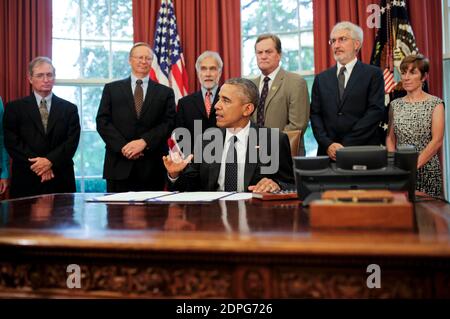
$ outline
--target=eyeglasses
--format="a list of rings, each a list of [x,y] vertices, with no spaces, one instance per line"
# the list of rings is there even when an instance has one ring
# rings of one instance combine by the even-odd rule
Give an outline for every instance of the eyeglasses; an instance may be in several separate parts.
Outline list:
[[[343,36],[344,37],[332,38],[328,41],[329,45],[333,45],[337,42],[339,43],[343,43],[351,39],[352,38],[350,38]]]
[[[152,57],[148,56],[131,56],[135,59],[141,61],[151,62],[152,61]]]
[[[36,73],[38,74],[33,74],[32,77],[34,77],[38,79],[38,80],[42,80],[46,77],[49,80],[53,80],[55,75],[52,73]]]

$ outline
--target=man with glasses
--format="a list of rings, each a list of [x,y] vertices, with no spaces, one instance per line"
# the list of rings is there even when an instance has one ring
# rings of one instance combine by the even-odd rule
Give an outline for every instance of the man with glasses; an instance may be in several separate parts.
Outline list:
[[[363,30],[358,26],[349,22],[341,22],[335,25],[331,33],[329,43],[337,64],[316,76],[314,82],[312,90],[311,111],[310,117],[314,135],[318,143],[318,150],[317,155],[328,155],[332,160],[336,160],[336,151],[345,146],[370,145],[377,145],[380,141],[377,128],[383,118],[384,106],[384,82],[382,73],[380,68],[365,64],[357,60],[357,55],[363,43]]]
[[[167,140],[174,126],[175,116],[174,91],[170,88],[148,79],[153,57],[150,45],[141,42],[133,45],[129,54],[129,63],[131,67],[131,75],[127,78],[106,84],[104,88],[96,119],[98,132],[106,144],[106,148],[103,177],[107,180],[107,192],[146,191],[163,190],[166,177],[162,157],[167,151]]]
[[[80,128],[77,106],[56,96],[52,91],[55,81],[55,69],[50,59],[46,57],[37,57],[30,62],[28,70],[28,79],[32,87],[33,92],[30,96],[8,103],[5,108],[4,121],[4,131],[5,145],[12,160],[12,171],[10,195],[13,198],[50,193],[76,192],[73,157],[79,144]]]

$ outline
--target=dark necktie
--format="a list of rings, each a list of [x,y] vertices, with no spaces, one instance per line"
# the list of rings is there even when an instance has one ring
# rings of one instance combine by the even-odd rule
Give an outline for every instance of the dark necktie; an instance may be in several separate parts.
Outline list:
[[[263,88],[261,92],[259,103],[257,109],[257,122],[258,126],[264,126],[264,121],[265,123],[264,116],[264,111],[265,101],[267,97],[268,93],[268,83],[270,80],[269,76],[264,78],[264,83]]]
[[[340,70],[338,75],[339,93],[340,100],[342,100],[343,94],[344,94],[345,86],[345,75],[344,73],[346,70],[345,66],[342,66]]]
[[[136,80],[136,85],[134,94],[134,98],[136,113],[138,118],[139,118],[142,110],[143,100],[143,90],[142,85],[143,81],[141,79],[137,79],[139,80]]]
[[[237,136],[233,136],[230,140],[230,142],[226,157],[225,177],[224,186],[224,190],[228,192],[237,191],[237,177],[238,173],[237,158],[237,153],[235,148],[235,144],[237,140]]]
[[[44,129],[45,133],[47,131],[47,127],[49,114],[46,101],[43,97],[40,102],[39,109],[39,110],[41,117],[42,122]]]

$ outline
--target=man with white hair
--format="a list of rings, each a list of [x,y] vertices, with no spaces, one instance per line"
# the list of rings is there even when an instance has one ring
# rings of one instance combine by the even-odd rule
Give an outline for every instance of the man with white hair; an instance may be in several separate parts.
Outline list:
[[[176,118],[176,128],[180,127],[189,129],[191,137],[191,147],[193,150],[193,143],[196,137],[194,130],[195,122],[199,127],[201,123],[201,130],[197,133],[202,133],[207,129],[211,127],[216,127],[216,115],[214,107],[218,100],[218,85],[222,72],[223,62],[219,54],[213,51],[205,51],[197,58],[196,65],[197,76],[201,86],[200,90],[184,97],[179,100]]]
[[[370,145],[377,145],[380,141],[377,128],[383,117],[384,105],[384,82],[382,73],[380,68],[362,63],[356,58],[363,42],[363,33],[360,27],[350,22],[340,22],[333,27],[329,42],[337,64],[317,75],[314,81],[312,90],[311,113],[310,118],[314,135],[318,143],[318,150],[317,155],[328,155],[332,160],[336,160],[336,151],[345,146]]]

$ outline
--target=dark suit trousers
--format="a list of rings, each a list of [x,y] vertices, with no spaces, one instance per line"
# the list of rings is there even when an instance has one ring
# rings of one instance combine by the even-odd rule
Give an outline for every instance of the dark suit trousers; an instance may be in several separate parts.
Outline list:
[[[142,174],[142,170],[140,169],[140,165],[133,165],[130,175],[127,179],[121,180],[115,180],[107,179],[107,192],[112,193],[120,192],[137,191],[160,191],[165,189],[166,171],[161,169],[160,172],[155,172],[150,179],[146,174]],[[144,175],[148,178],[143,178]]]

